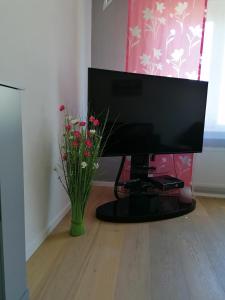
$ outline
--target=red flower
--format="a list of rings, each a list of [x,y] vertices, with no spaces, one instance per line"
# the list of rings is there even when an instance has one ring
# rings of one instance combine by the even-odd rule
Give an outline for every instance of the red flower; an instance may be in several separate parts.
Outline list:
[[[80,132],[76,130],[76,131],[73,132],[73,133],[76,138],[80,138],[81,137],[81,133]]]
[[[69,132],[71,129],[71,125],[69,124],[65,126],[66,131]]]
[[[91,137],[91,133],[89,129],[87,132],[87,137]]]
[[[79,144],[78,141],[73,141],[72,143],[73,147],[77,148],[78,146],[79,148]]]
[[[100,121],[97,119],[96,118],[93,122],[94,127],[95,126],[99,126],[100,125]]]
[[[85,121],[81,121],[79,124],[79,126],[85,126],[86,124],[86,122]]]
[[[89,119],[90,122],[94,122],[95,120],[94,116],[90,116]]]
[[[61,111],[65,110],[65,107],[62,103],[59,107],[59,111]]]
[[[87,148],[91,148],[93,145],[90,139],[88,139],[85,141],[85,146],[86,144]]]
[[[65,152],[62,157],[62,158],[65,162],[67,159],[67,154]]]
[[[89,151],[84,151],[84,157],[90,157],[91,155]]]

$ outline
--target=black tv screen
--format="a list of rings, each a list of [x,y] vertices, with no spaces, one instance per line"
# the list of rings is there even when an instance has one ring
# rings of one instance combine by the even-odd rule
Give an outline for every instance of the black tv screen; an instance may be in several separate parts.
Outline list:
[[[166,77],[114,71],[90,68],[88,76],[88,92],[89,112],[99,117],[101,122],[104,122],[105,113],[109,108],[109,116],[104,138],[107,136],[113,124],[113,130],[107,142],[103,155],[106,156],[113,156],[145,154],[192,153],[202,152],[207,92],[208,83],[201,81]]]

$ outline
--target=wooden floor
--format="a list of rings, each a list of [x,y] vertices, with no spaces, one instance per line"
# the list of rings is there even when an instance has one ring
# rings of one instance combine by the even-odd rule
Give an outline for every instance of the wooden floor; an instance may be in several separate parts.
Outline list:
[[[70,216],[66,217],[57,228],[32,257],[28,263],[27,269],[31,300],[143,300],[151,299],[156,300],[201,300],[225,300],[225,199],[198,198],[196,211],[188,215],[170,220],[157,222],[137,224],[121,224],[105,223],[95,219],[94,214],[94,208],[100,203],[113,198],[111,189],[98,187],[93,190],[90,199],[86,217],[87,231],[86,235],[78,238],[73,238],[68,235]]]

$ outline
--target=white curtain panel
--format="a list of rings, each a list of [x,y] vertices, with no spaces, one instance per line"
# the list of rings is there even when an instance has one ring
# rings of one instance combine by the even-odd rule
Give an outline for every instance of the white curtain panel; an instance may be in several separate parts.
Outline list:
[[[206,25],[205,32],[202,65],[201,80],[209,81],[207,105],[206,115],[205,138],[206,144],[218,146],[225,145],[225,0],[209,0],[208,5]]]

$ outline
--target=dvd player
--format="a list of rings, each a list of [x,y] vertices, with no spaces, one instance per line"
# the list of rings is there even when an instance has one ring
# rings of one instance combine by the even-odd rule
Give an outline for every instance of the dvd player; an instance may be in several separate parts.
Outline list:
[[[156,187],[163,191],[165,191],[177,188],[183,188],[184,186],[184,182],[181,180],[175,177],[169,176],[170,175],[165,175],[163,176],[158,176],[149,178],[150,182]]]

